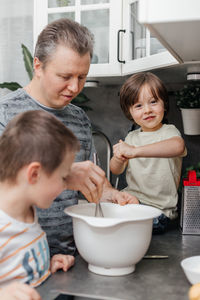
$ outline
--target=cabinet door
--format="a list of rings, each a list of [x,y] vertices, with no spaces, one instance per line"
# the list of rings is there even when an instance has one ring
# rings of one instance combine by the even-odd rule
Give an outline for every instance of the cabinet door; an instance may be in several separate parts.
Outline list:
[[[121,75],[121,64],[118,63],[117,58],[117,41],[118,31],[122,23],[122,0],[34,0],[34,43],[35,43],[38,35],[44,26],[54,20],[64,17],[72,19],[86,26],[94,34],[95,40],[94,53],[88,76],[90,77],[99,76],[109,76]]]
[[[122,67],[122,71],[123,75],[143,71],[149,70],[161,67],[167,66],[178,63],[176,60],[162,45],[145,27],[138,22],[138,0],[123,0],[123,27],[125,31],[124,35],[123,46],[123,57],[124,63]]]

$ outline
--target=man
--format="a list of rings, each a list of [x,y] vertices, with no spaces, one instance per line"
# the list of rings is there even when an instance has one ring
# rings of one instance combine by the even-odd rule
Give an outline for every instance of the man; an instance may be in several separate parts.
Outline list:
[[[52,256],[58,253],[69,254],[73,254],[75,250],[73,238],[71,218],[63,212],[64,208],[78,203],[78,190],[91,202],[106,201],[118,202],[120,204],[133,203],[137,202],[136,198],[126,193],[120,192],[112,188],[106,179],[103,171],[92,163],[93,154],[95,150],[92,139],[90,122],[87,116],[82,109],[71,104],[72,99],[78,95],[84,86],[89,69],[93,50],[93,37],[87,28],[73,21],[66,19],[59,19],[46,26],[44,30],[39,35],[35,50],[34,59],[34,74],[33,78],[27,86],[5,96],[0,102],[0,134],[3,131],[6,125],[16,114],[29,110],[42,109],[53,114],[69,128],[76,136],[80,143],[80,150],[73,165],[71,174],[68,179],[68,190],[63,192],[53,203],[53,204],[48,210],[38,210],[39,221],[42,227],[46,231]]]

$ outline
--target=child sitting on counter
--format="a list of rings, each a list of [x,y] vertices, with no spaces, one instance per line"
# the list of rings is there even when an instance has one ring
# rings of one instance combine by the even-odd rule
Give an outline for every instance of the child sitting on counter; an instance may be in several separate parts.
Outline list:
[[[50,274],[56,272],[59,268],[66,272],[74,263],[74,256],[58,254],[53,256],[50,262],[49,249],[45,233],[41,228],[37,220],[35,206],[44,209],[49,208],[56,196],[67,188],[67,178],[77,150],[79,150],[79,144],[73,133],[55,117],[51,114],[41,110],[36,111],[30,111],[20,114],[9,122],[0,138],[0,239],[1,243],[0,250],[0,288],[0,295],[5,299],[40,299],[39,293],[31,288],[39,285],[48,278]]]
[[[126,168],[126,174],[127,186],[124,190],[132,195],[136,196],[141,204],[150,205],[161,209],[163,213],[159,217],[154,219],[153,228],[153,233],[162,233],[166,230],[171,220],[177,217],[178,188],[181,174],[182,163],[182,159],[186,154],[185,144],[178,129],[173,125],[164,124],[166,115],[168,111],[168,96],[166,88],[159,78],[153,74],[148,72],[142,72],[132,76],[125,82],[120,91],[120,105],[126,117],[130,120],[140,126],[136,130],[129,132],[124,141],[120,140],[113,148],[114,155],[111,159],[110,168],[113,174],[120,175]]]

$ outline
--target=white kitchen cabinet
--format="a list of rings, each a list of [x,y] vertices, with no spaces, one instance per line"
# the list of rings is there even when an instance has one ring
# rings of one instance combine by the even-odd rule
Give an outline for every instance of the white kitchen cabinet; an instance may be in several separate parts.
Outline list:
[[[149,29],[162,43],[172,54],[180,63],[199,62],[200,60],[200,36],[199,32],[200,26],[200,0],[140,0],[139,7],[139,16],[138,16],[140,23],[145,24]]]
[[[123,38],[123,57],[125,62],[122,66],[122,74],[130,74],[136,72],[148,70],[172,65],[177,64],[176,60],[160,43],[144,26],[139,23],[138,18],[138,0],[123,0],[123,27],[125,31]]]
[[[121,74],[121,65],[117,60],[117,32],[121,27],[121,21],[122,1],[117,0],[49,0],[34,0],[34,42],[36,42],[37,36],[47,23],[59,18],[64,17],[72,19],[88,27],[95,36],[95,40],[94,55],[90,69],[89,76],[104,76],[109,75],[113,76]]]
[[[177,63],[176,59],[167,51],[162,46],[155,37],[151,36],[147,29],[137,21],[138,7],[138,0],[50,0],[34,0],[34,44],[38,35],[47,23],[62,17],[66,17],[75,20],[89,28],[93,32],[95,39],[94,55],[88,76],[89,78],[111,76],[121,76],[134,73],[140,71],[162,67]]]

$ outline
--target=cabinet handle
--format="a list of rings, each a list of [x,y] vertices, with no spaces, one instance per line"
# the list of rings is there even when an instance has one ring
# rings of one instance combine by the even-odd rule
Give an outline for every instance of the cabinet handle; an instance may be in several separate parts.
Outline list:
[[[120,29],[119,31],[118,29],[117,42],[117,58],[118,62],[125,64],[125,60],[120,60],[120,56],[119,58],[120,54],[120,34],[121,32],[125,33],[126,31],[127,30]]]

